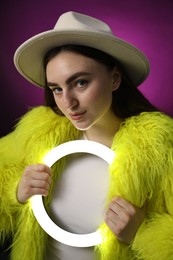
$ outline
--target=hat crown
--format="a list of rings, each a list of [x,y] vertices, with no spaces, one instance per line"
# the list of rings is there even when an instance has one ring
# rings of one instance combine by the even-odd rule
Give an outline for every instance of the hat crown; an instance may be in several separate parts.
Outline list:
[[[113,35],[112,34],[112,32],[109,26],[105,23],[97,19],[80,13],[70,11],[61,15],[55,25],[54,30],[69,30],[89,32],[93,31],[94,32],[98,32],[109,34]]]

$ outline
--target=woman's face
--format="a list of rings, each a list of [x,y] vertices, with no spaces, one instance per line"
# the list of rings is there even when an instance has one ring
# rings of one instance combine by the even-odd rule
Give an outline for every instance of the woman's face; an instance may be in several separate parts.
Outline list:
[[[96,125],[102,124],[100,125],[106,124],[113,114],[111,110],[112,96],[112,92],[118,88],[121,80],[119,72],[115,69],[113,71],[109,71],[104,65],[88,57],[68,51],[65,51],[58,54],[48,62],[46,70],[46,75],[49,88],[53,91],[55,101],[58,107],[62,112],[73,124],[77,129],[86,130]]]

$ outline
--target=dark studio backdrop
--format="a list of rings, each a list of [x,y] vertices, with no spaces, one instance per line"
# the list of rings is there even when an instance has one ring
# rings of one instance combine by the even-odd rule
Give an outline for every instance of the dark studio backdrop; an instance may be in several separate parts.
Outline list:
[[[0,86],[1,90],[0,99],[0,137],[5,135],[11,131],[16,123],[16,120],[20,117],[31,107],[39,105],[43,103],[43,90],[35,86],[28,82],[18,73],[13,64],[13,56],[16,49],[21,43],[33,35],[53,28],[59,15],[69,10],[82,12],[100,19],[106,22],[111,26],[114,33],[121,38],[121,37],[142,50],[147,56],[151,64],[151,71],[149,77],[139,88],[149,100],[162,111],[167,113],[173,117],[173,86],[172,81],[173,69],[173,17],[172,13],[173,7],[173,2],[169,0],[162,1],[130,0],[61,0],[43,0],[15,1],[5,0],[0,9],[1,25],[0,56]]]
[[[82,12],[99,18],[108,23],[112,28],[114,33],[121,38],[121,37],[140,48],[149,58],[151,65],[151,71],[149,77],[139,88],[151,102],[163,111],[173,116],[173,86],[172,82],[173,54],[173,18],[172,14],[173,6],[173,2],[168,0],[162,1],[130,0],[108,0],[104,1],[98,0],[62,0],[46,0],[14,1],[6,0],[4,4],[1,4],[0,13],[1,20],[0,61],[0,85],[1,89],[0,102],[0,137],[10,132],[15,124],[17,119],[27,111],[28,107],[39,105],[43,103],[43,93],[42,89],[33,86],[20,76],[13,64],[13,56],[16,49],[21,43],[33,35],[53,28],[59,15],[70,10]]]

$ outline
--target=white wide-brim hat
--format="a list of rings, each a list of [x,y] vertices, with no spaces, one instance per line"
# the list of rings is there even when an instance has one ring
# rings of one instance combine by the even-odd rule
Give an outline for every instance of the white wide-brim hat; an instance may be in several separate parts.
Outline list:
[[[16,51],[14,57],[14,62],[16,67],[20,74],[30,82],[43,88],[45,84],[45,72],[43,66],[43,59],[45,54],[51,49],[60,46],[70,44],[89,46],[100,50],[114,57],[121,65],[127,76],[136,87],[140,85],[145,80],[149,73],[149,63],[147,57],[137,48],[125,41],[115,36],[108,25],[98,19],[79,13],[70,11],[65,13],[60,16],[54,28],[54,29],[38,34],[24,42]]]

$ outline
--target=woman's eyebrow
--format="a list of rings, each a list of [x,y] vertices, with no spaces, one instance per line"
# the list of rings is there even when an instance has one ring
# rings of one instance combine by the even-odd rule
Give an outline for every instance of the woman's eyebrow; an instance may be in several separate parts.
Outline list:
[[[83,76],[88,76],[92,74],[90,72],[86,72],[80,71],[81,72],[77,72],[75,73],[71,76],[65,81],[67,85],[71,83],[72,81],[78,77]]]
[[[48,82],[46,83],[47,87],[51,87],[49,88],[53,87],[57,87],[59,85],[55,83]]]
[[[65,83],[68,85],[69,84],[75,79],[78,77],[83,76],[88,76],[92,74],[93,73],[85,72],[79,71],[81,72],[77,72],[72,75],[67,79],[66,79]],[[58,83],[48,82],[47,81],[47,86],[50,87],[55,87],[53,86],[57,87],[58,85]]]

